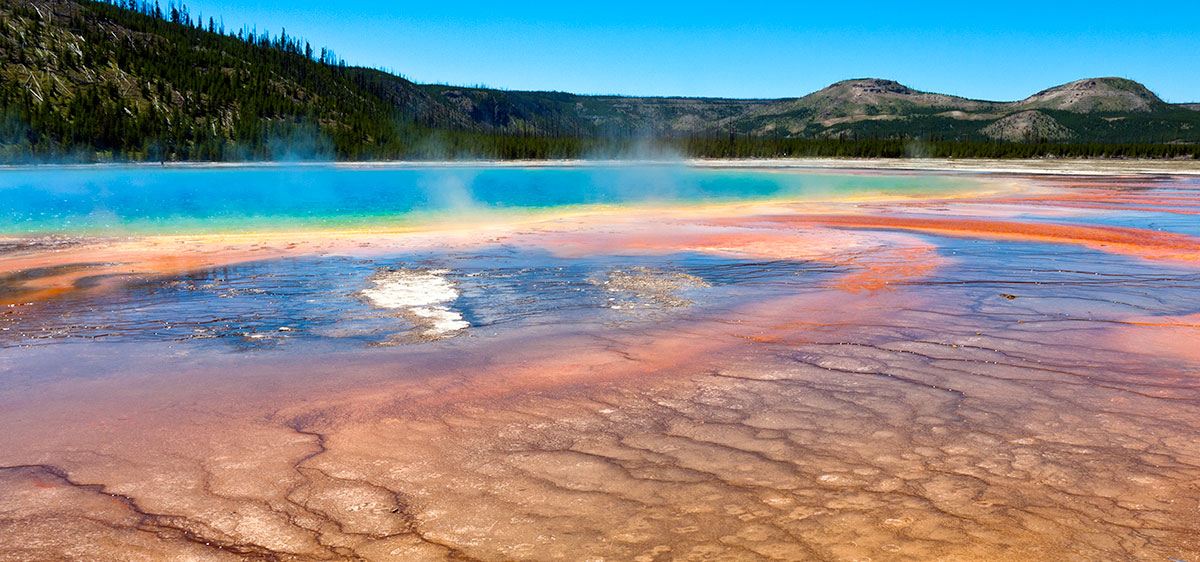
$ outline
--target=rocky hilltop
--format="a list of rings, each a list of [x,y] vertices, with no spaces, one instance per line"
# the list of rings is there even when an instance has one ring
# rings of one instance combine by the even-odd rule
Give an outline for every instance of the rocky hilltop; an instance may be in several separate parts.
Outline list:
[[[1024,108],[1053,109],[1080,113],[1149,112],[1166,108],[1167,104],[1143,85],[1137,82],[1121,78],[1107,77],[1101,78],[1079,80],[1038,92],[1014,105]]]

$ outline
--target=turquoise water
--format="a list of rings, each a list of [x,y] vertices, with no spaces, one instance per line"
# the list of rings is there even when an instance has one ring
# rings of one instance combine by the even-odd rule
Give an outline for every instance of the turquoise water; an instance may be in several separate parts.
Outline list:
[[[137,167],[26,168],[0,171],[0,234],[188,233],[400,226],[479,213],[529,212],[569,206],[683,204],[773,199],[825,199],[874,194],[912,195],[949,192],[977,187],[976,180],[964,177],[911,174],[818,173],[805,171],[712,169],[672,165],[606,165],[521,168],[483,165],[361,168],[331,166],[171,168]]]

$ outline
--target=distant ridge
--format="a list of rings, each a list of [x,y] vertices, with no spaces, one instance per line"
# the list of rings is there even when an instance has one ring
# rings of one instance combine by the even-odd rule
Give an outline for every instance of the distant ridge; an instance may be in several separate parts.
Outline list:
[[[299,157],[399,158],[417,154],[461,153],[483,144],[500,157],[541,157],[588,144],[560,139],[838,139],[1108,143],[1200,143],[1200,103],[1169,105],[1140,83],[1120,77],[1088,78],[1049,88],[1016,102],[985,101],[917,90],[893,80],[868,78],[841,81],[801,97],[774,99],[604,96],[419,84],[382,71],[351,66],[330,53],[293,37],[228,31],[192,18],[186,9],[118,0],[115,4],[85,0],[0,0],[0,147],[0,160],[78,154],[102,158],[215,160]]]
[[[1163,109],[1168,105],[1141,83],[1121,78],[1107,77],[1101,78],[1078,80],[1039,92],[1017,103],[1017,106],[1030,108],[1055,109],[1080,113],[1103,112],[1146,112]]]

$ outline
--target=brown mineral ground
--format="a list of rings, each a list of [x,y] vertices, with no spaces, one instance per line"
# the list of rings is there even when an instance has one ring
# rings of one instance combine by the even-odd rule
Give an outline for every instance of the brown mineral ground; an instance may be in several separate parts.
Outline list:
[[[38,302],[102,297],[133,282],[248,261],[344,255],[359,259],[417,250],[470,253],[538,251],[565,265],[594,256],[708,256],[751,263],[793,260],[821,266],[827,275],[716,302],[686,296],[721,290],[692,273],[640,266],[619,267],[588,282],[607,291],[645,300],[662,314],[591,322],[531,323],[414,345],[265,352],[218,352],[174,340],[10,345],[0,350],[0,560],[396,560],[1159,560],[1200,561],[1200,282],[1197,233],[1091,223],[1072,205],[1102,188],[1055,187],[1053,196],[831,205],[782,204],[586,214],[449,232],[353,232],[94,240],[0,253],[0,295],[11,318],[39,312]],[[1129,206],[1194,206],[1196,194],[1167,179],[1136,190],[1111,191]]]

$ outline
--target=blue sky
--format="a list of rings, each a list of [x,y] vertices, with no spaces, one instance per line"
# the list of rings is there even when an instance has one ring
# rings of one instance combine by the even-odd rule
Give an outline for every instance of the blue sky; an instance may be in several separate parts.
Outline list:
[[[1084,77],[1119,76],[1141,81],[1169,102],[1200,102],[1200,2],[953,2],[726,2],[722,3],[606,2],[475,2],[468,0],[411,3],[382,1],[336,2],[309,0],[202,0],[186,2],[194,14],[223,17],[228,28],[244,23],[304,37],[316,45],[330,47],[351,64],[388,68],[415,81],[486,85],[510,89],[541,89],[596,94],[780,97],[804,95],[841,79],[860,77],[891,78],[918,89],[996,100],[1017,100],[1044,88]]]

